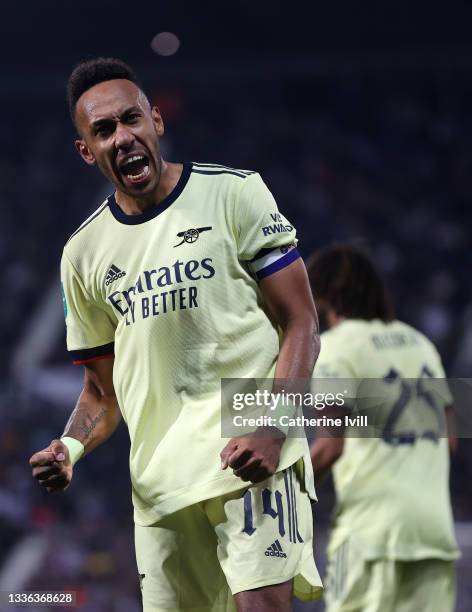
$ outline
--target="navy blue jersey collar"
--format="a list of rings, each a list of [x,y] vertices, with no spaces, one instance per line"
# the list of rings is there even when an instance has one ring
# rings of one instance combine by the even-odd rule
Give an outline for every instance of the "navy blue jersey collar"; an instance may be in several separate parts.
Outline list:
[[[115,194],[108,196],[108,203],[111,211],[116,220],[124,224],[131,225],[141,224],[154,218],[163,212],[179,197],[186,185],[190,176],[192,169],[192,164],[184,161],[182,173],[174,189],[167,197],[156,206],[140,214],[132,215],[125,214],[118,205],[115,198]]]

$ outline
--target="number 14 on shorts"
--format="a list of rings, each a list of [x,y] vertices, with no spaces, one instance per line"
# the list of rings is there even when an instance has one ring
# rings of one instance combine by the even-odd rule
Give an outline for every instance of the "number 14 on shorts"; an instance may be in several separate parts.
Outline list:
[[[298,528],[297,497],[297,492],[294,486],[295,475],[292,468],[283,471],[284,489],[283,494],[279,489],[272,490],[268,488],[250,488],[244,494],[244,525],[242,531],[251,537],[257,530],[256,525],[264,524],[268,521],[276,521],[273,525],[277,527],[279,536],[283,539],[286,535],[291,543],[304,543]],[[271,547],[272,555],[269,550],[267,556],[285,556],[277,539]],[[260,511],[262,501],[262,516],[256,518],[255,513]],[[261,499],[256,498],[260,495]]]

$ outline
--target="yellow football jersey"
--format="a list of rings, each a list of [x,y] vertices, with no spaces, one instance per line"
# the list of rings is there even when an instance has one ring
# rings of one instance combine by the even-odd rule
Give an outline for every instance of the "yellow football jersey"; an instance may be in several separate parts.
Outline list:
[[[61,269],[67,329],[67,345],[75,364],[115,354],[113,384],[131,439],[130,466],[136,523],[149,526],[165,515],[202,500],[228,493],[247,485],[228,470],[222,472],[219,453],[228,441],[221,436],[220,379],[225,378],[272,378],[279,350],[279,336],[264,312],[258,280],[283,268],[298,258],[294,228],[279,212],[273,197],[257,173],[208,164],[186,163],[174,191],[157,207],[137,215],[124,215],[112,194],[72,236],[64,248]],[[279,469],[287,468],[308,452],[306,439],[288,438],[283,446]],[[307,465],[308,482],[312,465]]]
[[[337,502],[329,549],[331,555],[346,538],[355,538],[366,559],[385,558],[408,560],[431,558],[453,559],[459,556],[454,534],[449,492],[449,455],[447,438],[431,431],[429,415],[435,418],[433,407],[424,406],[425,416],[411,403],[418,394],[425,393],[421,385],[428,380],[445,378],[441,360],[433,344],[422,333],[399,321],[385,323],[381,321],[346,320],[322,335],[320,356],[313,375],[317,378],[355,379],[357,387],[384,389],[386,398],[391,398],[391,404],[385,403],[389,413],[381,420],[383,428],[373,438],[356,437],[348,428],[342,455],[333,468]],[[453,402],[445,380],[433,382],[440,391],[435,396],[437,415],[444,417],[444,407]]]

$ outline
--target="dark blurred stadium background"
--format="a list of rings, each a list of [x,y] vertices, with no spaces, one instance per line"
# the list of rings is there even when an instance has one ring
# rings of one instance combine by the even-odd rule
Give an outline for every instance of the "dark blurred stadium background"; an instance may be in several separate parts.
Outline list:
[[[271,1],[220,3],[119,3],[106,0],[72,3],[52,1],[9,3],[3,6],[0,28],[1,74],[0,185],[2,220],[0,227],[1,326],[0,437],[0,591],[17,589],[78,590],[82,612],[136,612],[140,607],[132,537],[132,521],[127,460],[128,439],[124,426],[106,445],[78,464],[73,484],[65,495],[47,496],[31,479],[27,458],[60,434],[80,387],[81,371],[68,364],[57,275],[61,249],[68,236],[111,190],[99,174],[83,165],[73,149],[74,134],[65,105],[65,82],[71,67],[79,60],[97,55],[118,56],[134,65],[166,119],[165,154],[168,159],[214,162],[260,170],[284,212],[297,226],[303,255],[334,240],[353,240],[368,247],[393,292],[400,317],[430,335],[442,353],[449,376],[469,377],[472,367],[472,297],[469,282],[472,260],[472,45],[470,41],[472,2],[415,3],[415,7],[396,2],[311,4]],[[472,569],[472,452],[469,440],[462,440],[452,464],[453,505],[463,557],[460,563],[458,611],[472,610],[472,590],[467,575]],[[322,567],[332,495],[326,486],[316,507],[317,559]],[[150,46],[155,34],[173,31],[180,41],[180,49],[172,56],[158,55]],[[318,604],[298,609],[321,610]]]

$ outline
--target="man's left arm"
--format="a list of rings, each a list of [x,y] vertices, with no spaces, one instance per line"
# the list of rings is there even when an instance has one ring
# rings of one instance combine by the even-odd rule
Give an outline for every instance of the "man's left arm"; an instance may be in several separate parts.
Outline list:
[[[275,372],[274,393],[282,390],[277,388],[277,379],[281,380],[310,379],[320,350],[319,327],[317,314],[311,291],[305,266],[302,259],[298,258],[288,266],[277,272],[262,279],[259,284],[271,321],[282,330],[282,341]]]
[[[313,370],[320,348],[318,319],[304,263],[300,257],[286,267],[260,280],[259,286],[271,321],[282,330],[281,346],[275,372],[273,393],[286,392],[300,392],[300,382],[311,378]],[[274,429],[273,435],[262,435],[259,431],[253,436],[233,438],[221,452],[222,468],[231,467],[236,475],[245,481],[260,482],[275,473],[278,465],[281,449],[285,439],[282,433]]]

